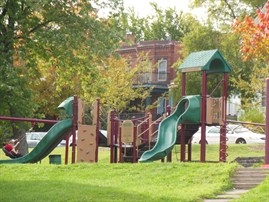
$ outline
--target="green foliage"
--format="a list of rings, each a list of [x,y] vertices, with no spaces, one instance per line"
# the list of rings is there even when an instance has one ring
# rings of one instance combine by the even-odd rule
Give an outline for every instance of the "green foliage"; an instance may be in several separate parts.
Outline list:
[[[97,81],[100,85],[97,85],[100,93],[98,95],[101,99],[102,105],[111,109],[115,109],[117,113],[120,113],[128,108],[131,101],[133,101],[136,99],[140,99],[142,103],[146,98],[149,94],[151,89],[139,87],[141,78],[147,70],[148,61],[146,56],[142,55],[138,55],[137,61],[135,66],[130,67],[125,59],[118,59],[113,57],[109,57],[106,61],[105,59],[100,67],[101,80]]]
[[[45,114],[52,116],[57,115],[56,109],[57,105],[67,97],[76,94],[83,97],[86,91],[94,96],[98,93],[98,86],[94,85],[95,81],[99,79],[100,75],[96,65],[114,51],[122,37],[121,33],[116,25],[118,14],[122,9],[122,0],[112,0],[104,2],[97,0],[93,3],[88,1],[60,1],[48,0],[44,1],[20,0],[8,0],[0,2],[0,51],[1,55],[0,72],[0,92],[1,96],[0,109],[1,115],[19,117],[39,117]],[[104,9],[109,12],[106,20],[98,15],[99,9]],[[26,127],[16,124],[12,124],[13,134],[16,129]]]
[[[161,8],[155,3],[151,3],[151,6],[154,11],[153,15],[142,18],[138,17],[134,10],[132,9],[127,13],[123,14],[120,22],[121,28],[125,30],[126,33],[131,33],[135,38],[136,42],[144,40],[174,40],[181,41],[182,37],[189,31],[189,21],[193,19],[191,16],[178,11],[174,8],[169,8],[165,10]]]
[[[194,0],[192,3],[194,7],[199,7],[204,6],[208,9],[209,19],[205,25],[202,25],[196,22],[190,22],[190,32],[184,35],[183,40],[183,53],[182,51],[183,58],[186,58],[191,52],[212,49],[219,49],[232,68],[232,72],[229,76],[229,89],[228,87],[229,94],[238,94],[241,98],[243,107],[248,107],[253,101],[257,102],[256,98],[259,94],[263,95],[264,83],[264,77],[268,77],[268,67],[262,62],[256,60],[245,62],[243,60],[240,51],[240,40],[238,36],[231,31],[230,25],[235,17],[244,17],[246,13],[251,14],[256,12],[257,7],[261,7],[266,1],[261,0],[253,1],[253,2],[241,0],[226,1],[222,0],[221,1],[203,0]],[[199,89],[201,84],[198,79],[200,77],[195,75],[190,79],[195,79],[196,83],[191,81],[187,80],[187,93],[192,92],[188,86],[192,86],[194,90]],[[212,79],[208,79],[209,93],[215,84],[211,83]],[[180,85],[180,78],[177,79]],[[214,81],[216,78],[212,77]],[[178,94],[177,97],[181,97]]]
[[[224,26],[227,26],[227,24],[231,24],[234,19],[238,18],[243,18],[247,13],[253,16],[255,15],[256,9],[261,7],[268,1],[266,0],[253,0],[255,1],[247,0],[231,0],[233,1],[221,0],[216,1],[214,0],[192,0],[191,3],[192,7],[202,7],[202,6],[206,8],[209,15],[209,18],[213,20],[219,27],[220,28]]]
[[[264,111],[258,108],[253,107],[249,108],[245,109],[245,110],[242,116],[239,117],[240,121],[248,122],[259,123],[265,123],[265,115]]]

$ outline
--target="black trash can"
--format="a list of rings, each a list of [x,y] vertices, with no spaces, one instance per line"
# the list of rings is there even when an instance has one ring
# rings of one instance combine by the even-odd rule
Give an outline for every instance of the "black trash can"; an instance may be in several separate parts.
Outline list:
[[[55,154],[57,155],[53,154],[55,155],[49,155],[49,163],[52,164],[61,164],[61,155]]]

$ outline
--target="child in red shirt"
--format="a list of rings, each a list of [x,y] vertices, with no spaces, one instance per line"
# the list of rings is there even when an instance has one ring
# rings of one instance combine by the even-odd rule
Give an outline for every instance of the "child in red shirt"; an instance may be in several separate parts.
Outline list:
[[[22,157],[22,156],[16,149],[16,148],[20,142],[16,139],[16,140],[13,139],[9,141],[5,146],[6,151],[7,151],[16,158]]]

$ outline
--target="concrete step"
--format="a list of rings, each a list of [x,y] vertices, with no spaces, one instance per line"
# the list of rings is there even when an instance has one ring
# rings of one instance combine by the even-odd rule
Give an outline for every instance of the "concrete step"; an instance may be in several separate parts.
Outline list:
[[[232,178],[265,178],[266,176],[266,174],[260,173],[248,173],[250,174],[246,173],[242,174],[243,173],[239,174],[235,174]]]
[[[237,173],[245,173],[245,172],[249,173],[254,172],[255,173],[260,172],[265,173],[269,173],[269,169],[265,168],[239,168],[237,171]]]
[[[251,189],[255,187],[261,183],[269,173],[269,169],[259,168],[241,168],[237,170],[236,173],[231,179],[236,189]]]
[[[234,188],[239,189],[251,189],[259,185],[261,183],[252,183],[248,182],[244,183],[239,182],[241,183],[232,183],[234,184]]]
[[[233,194],[236,195],[240,195],[249,191],[248,189],[239,189],[241,190],[237,189],[235,189],[225,192],[225,194],[229,194],[229,195]]]
[[[229,191],[228,191],[223,194],[217,195],[215,199],[205,199],[204,202],[222,202],[231,201],[233,199],[240,198],[240,195],[249,191],[250,190],[244,189],[234,189]]]
[[[234,184],[237,183],[260,183],[265,179],[241,179],[235,180],[237,179],[232,179],[232,181]]]
[[[238,195],[234,194],[230,194],[224,193],[226,194],[217,195],[216,198],[219,199],[235,199],[240,197],[239,193]]]

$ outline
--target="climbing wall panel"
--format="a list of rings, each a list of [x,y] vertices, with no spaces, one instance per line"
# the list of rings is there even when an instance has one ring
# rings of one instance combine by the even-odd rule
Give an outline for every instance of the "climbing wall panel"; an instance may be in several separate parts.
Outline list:
[[[95,162],[96,154],[96,146],[97,148],[96,141],[96,128],[95,126],[87,125],[83,125],[79,124],[78,127],[78,139],[77,146],[78,152],[77,161],[80,162]]]

